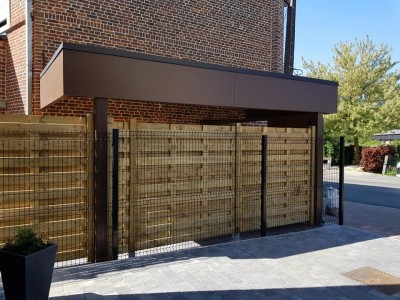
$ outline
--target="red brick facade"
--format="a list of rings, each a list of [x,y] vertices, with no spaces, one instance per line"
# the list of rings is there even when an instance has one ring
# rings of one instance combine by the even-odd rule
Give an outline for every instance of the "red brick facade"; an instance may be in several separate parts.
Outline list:
[[[5,42],[5,55],[6,59],[4,68],[5,70],[5,99],[7,107],[5,113],[24,114],[25,89],[26,81],[26,69],[25,46],[25,1],[23,0],[14,0],[9,2],[12,4],[10,9],[11,13],[10,27],[8,30]]]
[[[15,26],[14,26],[12,31],[7,36],[6,54],[7,58],[6,69],[6,97],[7,111],[16,114],[24,114],[24,104],[26,92],[25,85],[26,87],[26,69],[25,46],[25,27],[22,22]]]
[[[158,1],[104,0],[33,0],[33,114],[83,115],[92,111],[92,99],[67,99],[44,110],[40,110],[40,73],[62,41],[67,42],[101,46],[168,57],[250,69],[283,72],[283,1],[277,0],[210,0],[192,1],[162,0]],[[110,114],[118,119],[134,117],[144,121],[198,122],[199,119],[244,118],[244,110],[202,106],[170,105],[137,101],[110,101]],[[7,113],[21,113],[20,104],[24,96],[10,93],[8,97],[10,102],[16,103],[7,108]],[[18,39],[18,30],[14,29],[9,35],[16,35],[9,38],[10,53],[14,51],[15,43]],[[23,82],[13,79],[22,87]],[[13,10],[18,11],[17,5]]]
[[[6,47],[7,43],[5,39],[0,38],[0,101],[5,101],[5,85],[6,75],[5,77],[6,71],[5,72],[6,67]],[[4,113],[5,111],[2,109],[0,109],[0,113]]]
[[[113,117],[116,121],[123,121],[134,117],[138,122],[157,123],[164,123],[195,124],[210,120],[215,120],[244,121],[246,118],[246,110],[238,108],[196,105],[150,102],[146,101],[115,100],[109,100],[108,114]],[[93,111],[93,99],[75,98],[71,98],[57,103],[46,110],[46,115],[71,116],[80,116]]]

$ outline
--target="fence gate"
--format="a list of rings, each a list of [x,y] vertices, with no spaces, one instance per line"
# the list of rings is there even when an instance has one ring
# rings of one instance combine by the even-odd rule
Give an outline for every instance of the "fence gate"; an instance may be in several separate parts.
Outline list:
[[[112,188],[109,193],[109,241],[115,240],[118,235],[118,243],[109,247],[109,255],[140,255],[149,253],[190,247],[219,240],[237,238],[241,235],[252,235],[259,236],[261,212],[261,135],[268,135],[267,228],[270,229],[284,225],[302,223],[312,224],[313,214],[313,153],[314,145],[311,128],[300,129],[241,126],[175,125],[137,123],[133,120],[126,123],[114,123],[113,127],[119,128],[118,158],[114,158],[114,166],[118,164],[118,206],[112,203]],[[112,183],[112,159],[110,159],[109,172]],[[114,223],[118,214],[118,224],[113,224],[112,206],[114,209]],[[110,154],[112,145],[110,141]]]

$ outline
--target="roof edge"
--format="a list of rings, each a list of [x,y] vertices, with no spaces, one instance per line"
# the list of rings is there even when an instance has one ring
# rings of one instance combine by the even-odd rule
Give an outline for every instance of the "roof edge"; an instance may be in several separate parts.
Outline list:
[[[337,82],[333,81],[290,75],[266,71],[253,70],[249,69],[231,67],[214,64],[170,58],[124,50],[114,49],[90,45],[68,43],[62,42],[50,60],[41,73],[40,78],[45,74],[62,50],[68,50],[85,52],[129,58],[150,61],[193,67],[214,70],[236,73],[284,79],[301,81],[319,84],[338,86]]]

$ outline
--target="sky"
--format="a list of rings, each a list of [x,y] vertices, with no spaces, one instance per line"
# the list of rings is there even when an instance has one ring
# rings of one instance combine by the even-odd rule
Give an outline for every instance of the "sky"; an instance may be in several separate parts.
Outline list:
[[[364,39],[368,35],[373,42],[378,45],[382,43],[388,44],[393,49],[392,56],[393,60],[400,61],[400,0],[296,0],[296,26],[294,68],[302,69],[302,57],[308,61],[320,61],[325,64],[332,63],[332,58],[333,54],[331,50],[335,44],[339,42],[354,41],[355,38]],[[396,67],[400,70],[400,62]]]

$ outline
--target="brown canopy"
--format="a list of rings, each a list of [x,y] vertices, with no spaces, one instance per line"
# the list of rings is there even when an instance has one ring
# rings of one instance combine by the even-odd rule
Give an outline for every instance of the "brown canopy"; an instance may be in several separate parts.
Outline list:
[[[63,43],[56,52],[51,60],[41,74],[41,109],[67,96],[98,97],[111,99],[142,100],[162,102],[234,107],[280,111],[332,113],[336,112],[338,83],[328,81],[261,71],[255,71],[172,59],[98,47]]]

